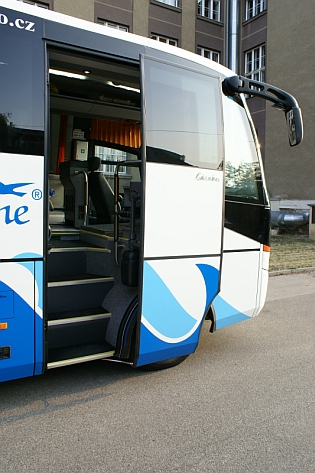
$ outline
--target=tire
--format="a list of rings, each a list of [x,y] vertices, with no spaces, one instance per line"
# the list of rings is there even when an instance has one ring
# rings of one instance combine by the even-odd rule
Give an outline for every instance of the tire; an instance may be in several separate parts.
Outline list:
[[[182,356],[176,357],[161,361],[152,363],[145,365],[141,366],[142,369],[149,371],[161,370],[170,368],[178,365],[184,361],[189,355],[186,355]]]

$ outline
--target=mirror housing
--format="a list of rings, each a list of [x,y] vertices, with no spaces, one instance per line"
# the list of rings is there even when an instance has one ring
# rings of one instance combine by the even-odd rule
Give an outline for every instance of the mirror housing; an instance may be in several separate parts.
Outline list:
[[[295,146],[301,142],[303,138],[303,125],[301,111],[299,107],[294,107],[285,113],[286,117],[287,127],[290,146]]]
[[[242,93],[262,98],[273,102],[274,107],[285,112],[290,146],[297,146],[303,139],[303,125],[302,114],[297,102],[293,96],[282,90],[262,82],[256,81],[240,76],[233,76],[225,79],[222,83],[222,91],[227,96],[231,96]]]

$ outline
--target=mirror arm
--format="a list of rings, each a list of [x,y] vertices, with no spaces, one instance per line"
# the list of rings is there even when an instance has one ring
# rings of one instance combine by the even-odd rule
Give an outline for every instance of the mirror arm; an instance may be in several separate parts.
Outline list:
[[[238,76],[226,77],[222,83],[222,90],[225,95],[232,97],[237,94],[241,93],[261,98],[273,102],[273,107],[274,107],[285,112],[288,128],[290,145],[294,146],[300,143],[303,138],[303,125],[301,111],[297,101],[293,96],[286,92],[263,82],[257,81],[242,76]]]
[[[290,110],[293,107],[298,107],[298,103],[294,97],[286,92],[263,82],[253,80],[240,76],[233,76],[225,79],[222,84],[222,88],[225,95],[232,95],[242,93],[263,98],[272,102],[273,102],[275,107],[286,112]]]

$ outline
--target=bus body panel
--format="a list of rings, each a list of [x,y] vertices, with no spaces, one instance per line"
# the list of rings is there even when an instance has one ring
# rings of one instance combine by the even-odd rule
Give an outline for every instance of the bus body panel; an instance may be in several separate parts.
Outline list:
[[[36,263],[30,261],[18,262],[0,262],[0,325],[7,324],[5,329],[0,330],[0,381],[4,381],[42,373],[43,351],[43,323],[41,302],[42,298],[42,263]],[[34,373],[35,362],[38,363]]]
[[[249,239],[248,237],[240,235],[225,228],[224,231],[224,242],[229,241],[224,246],[220,293],[213,302],[213,307],[215,311],[216,329],[222,328],[229,325],[242,321],[259,314],[263,307],[267,293],[268,277],[269,252],[264,251],[264,246],[255,241]]]
[[[262,259],[265,257],[262,245],[259,251],[251,251],[224,253],[223,258],[220,293],[213,302],[213,306],[215,313],[216,329],[222,328],[258,315],[262,309],[264,305],[267,293],[268,279],[268,270],[262,268]]]
[[[223,175],[222,171],[154,163],[147,163],[146,170],[145,220],[144,258],[189,257],[199,255],[217,255],[221,254],[222,226],[223,185]]]
[[[190,257],[178,259],[148,260],[144,262],[143,275],[139,358],[137,366],[178,356],[189,354],[195,351],[203,318],[214,297],[218,293],[220,274],[220,257]]]
[[[267,195],[264,189],[264,178],[259,147],[253,133],[253,126],[245,102],[235,102],[231,97],[224,96],[222,100],[224,117],[225,155],[225,224],[223,242],[223,255],[220,292],[213,302],[213,307],[215,315],[216,330],[257,315],[261,309],[266,295],[267,281],[265,275],[268,269],[268,261],[263,250],[263,243],[269,243],[269,215]]]
[[[245,320],[250,317],[256,315],[258,300],[257,300],[259,284],[260,264],[260,247],[259,243],[253,241],[248,238],[226,229],[224,231],[224,240],[229,239],[229,246],[224,245],[225,249],[223,255],[220,292],[213,302],[213,306],[215,311],[216,329],[222,328],[229,325]],[[233,245],[233,235],[237,243]],[[234,249],[227,250],[227,247]],[[239,250],[235,250],[237,246]]]
[[[7,380],[42,373],[43,369],[43,243],[44,218],[43,199],[44,160],[43,156],[30,156],[18,154],[0,153],[0,173],[1,177],[0,192],[0,283],[6,296],[0,299],[5,306],[0,309],[0,324],[7,319],[9,313],[8,329],[0,331],[0,347],[2,351],[9,345],[10,357],[0,360],[0,379]],[[4,303],[9,300],[9,304]]]
[[[269,272],[268,274],[269,266],[270,252],[265,250],[264,246],[262,245],[260,253],[261,258],[260,259],[260,277],[258,285],[257,308],[255,315],[259,314],[263,308],[265,303],[267,294],[268,284]]]
[[[137,366],[192,353],[196,350],[202,320],[214,297],[219,292],[223,222],[224,177],[221,164],[223,159],[220,80],[209,71],[205,74],[190,68],[150,57],[142,57],[143,119],[144,139],[146,146],[143,251],[142,284],[138,357]],[[209,109],[213,114],[209,119]]]

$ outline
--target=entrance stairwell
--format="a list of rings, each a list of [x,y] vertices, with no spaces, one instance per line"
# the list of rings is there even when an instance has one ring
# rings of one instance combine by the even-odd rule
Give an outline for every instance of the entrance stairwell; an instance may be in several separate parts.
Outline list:
[[[48,305],[46,326],[47,330],[46,349],[47,369],[111,357],[116,349],[105,341],[105,334],[111,314],[101,306],[104,298],[114,284],[114,277],[106,275],[105,270],[100,272],[105,274],[95,274],[89,267],[89,257],[92,251],[95,258],[95,251],[100,259],[110,258],[110,251],[104,248],[74,247],[64,248],[53,247],[48,254]]]

